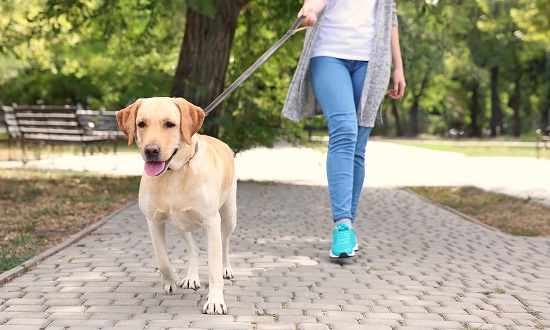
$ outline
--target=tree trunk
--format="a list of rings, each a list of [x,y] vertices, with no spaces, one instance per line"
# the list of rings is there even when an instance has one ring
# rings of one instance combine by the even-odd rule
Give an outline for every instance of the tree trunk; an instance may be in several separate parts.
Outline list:
[[[425,72],[421,85],[417,93],[413,93],[413,103],[410,109],[410,134],[414,137],[418,135],[419,131],[418,124],[419,104],[420,98],[428,85],[431,72],[431,68]]]
[[[502,120],[502,111],[500,105],[500,100],[498,94],[498,89],[499,69],[497,66],[493,66],[490,70],[491,97],[491,122],[490,120],[491,137],[495,137],[503,133]]]
[[[182,97],[194,104],[203,108],[209,105],[224,89],[226,72],[238,17],[241,10],[250,0],[212,0],[215,8],[215,16],[211,18],[198,13],[190,8],[187,9],[185,32],[171,92],[172,97]],[[210,113],[204,127],[205,134],[218,137],[219,125],[215,119],[222,109],[218,108]]]
[[[410,134],[413,138],[414,137],[418,135],[418,120],[419,102],[419,98],[415,97],[413,101],[413,103],[410,109]]]
[[[541,114],[541,128],[550,129],[550,50],[547,50],[546,55],[546,62],[545,66],[546,68],[546,92],[543,97],[542,103]]]
[[[509,105],[513,110],[513,122],[514,120],[513,128],[513,133],[515,137],[520,137],[521,133],[521,119],[520,115],[521,95],[521,83],[520,85],[521,76],[519,74],[514,83],[515,83],[514,88],[514,92],[509,101]]]
[[[396,136],[398,137],[402,137],[403,136],[403,132],[401,128],[400,119],[397,107],[396,102],[397,101],[392,99],[391,102],[391,110],[393,115],[395,119]]]
[[[471,123],[471,137],[476,137],[480,138],[482,134],[481,135],[481,130],[478,121],[480,112],[479,101],[479,83],[476,82],[472,89],[471,103],[470,107]]]

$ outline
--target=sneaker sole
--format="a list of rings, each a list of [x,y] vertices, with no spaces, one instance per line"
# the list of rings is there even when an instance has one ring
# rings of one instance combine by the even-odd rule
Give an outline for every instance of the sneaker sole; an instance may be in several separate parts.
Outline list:
[[[333,254],[331,250],[328,255],[332,258],[347,258],[356,256],[355,251],[352,251],[351,255],[344,252],[340,253],[338,256]]]

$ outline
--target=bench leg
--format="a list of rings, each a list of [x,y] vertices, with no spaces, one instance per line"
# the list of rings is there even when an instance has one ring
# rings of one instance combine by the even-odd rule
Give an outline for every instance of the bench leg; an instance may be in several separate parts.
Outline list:
[[[27,143],[22,141],[21,140],[21,145],[20,143],[21,149],[21,160],[23,163],[24,166],[26,164],[28,160],[27,153]]]

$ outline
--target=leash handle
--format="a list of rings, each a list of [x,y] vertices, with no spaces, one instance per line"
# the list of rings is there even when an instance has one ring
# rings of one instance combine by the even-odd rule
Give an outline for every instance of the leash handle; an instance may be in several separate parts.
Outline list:
[[[218,105],[234,90],[256,70],[262,64],[288,39],[295,33],[305,17],[300,15],[289,30],[285,34],[282,38],[269,49],[251,66],[238,78],[220,95],[209,105],[204,109],[205,115],[207,115]]]
[[[298,29],[298,28],[302,22],[305,18],[307,16],[301,16],[297,18],[295,22],[291,27],[287,33],[289,33],[294,34]]]

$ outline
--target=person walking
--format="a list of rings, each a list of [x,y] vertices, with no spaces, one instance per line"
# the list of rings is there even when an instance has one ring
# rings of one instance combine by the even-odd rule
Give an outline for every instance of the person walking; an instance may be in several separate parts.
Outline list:
[[[284,117],[294,121],[323,114],[328,126],[329,141],[326,167],[332,215],[335,225],[332,244],[329,254],[333,259],[355,256],[358,249],[356,234],[353,224],[356,219],[356,212],[365,176],[365,153],[368,138],[375,123],[380,122],[381,106],[389,86],[392,62],[393,66],[393,89],[389,89],[389,97],[396,100],[402,97],[406,86],[400,48],[395,0],[306,0],[297,15],[304,17],[303,24],[310,27],[305,34],[304,46],[297,67],[288,91],[282,113]]]

